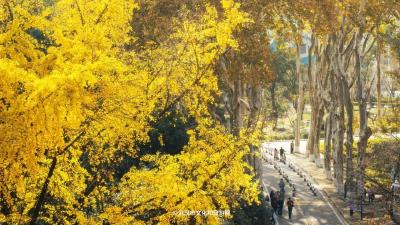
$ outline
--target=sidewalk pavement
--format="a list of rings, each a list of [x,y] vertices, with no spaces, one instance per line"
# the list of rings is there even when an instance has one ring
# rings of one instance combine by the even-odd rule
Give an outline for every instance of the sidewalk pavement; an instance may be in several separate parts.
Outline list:
[[[338,194],[335,186],[332,181],[327,179],[324,173],[323,168],[319,168],[312,162],[310,162],[306,156],[300,153],[296,153],[292,154],[287,154],[288,160],[297,165],[297,167],[302,169],[308,176],[308,177],[312,179],[318,189],[326,199],[332,206],[341,218],[346,224],[350,224],[349,208],[347,204],[344,200],[344,197]],[[348,212],[346,216],[346,212]]]
[[[274,164],[282,170],[296,187],[296,196],[293,198],[295,203],[292,220],[287,219],[287,208],[286,203],[283,212],[283,216],[278,218],[279,224],[284,225],[337,225],[344,224],[326,200],[319,193],[316,197],[310,192],[309,188],[300,176],[290,169],[288,165],[273,160],[271,155],[269,155],[267,162],[263,162],[262,170],[263,169],[261,181],[266,190],[270,191],[271,188],[277,190],[279,181],[282,176],[273,165]],[[287,182],[285,182],[286,184],[285,200],[293,194]]]
[[[322,193],[325,197],[328,202],[334,207],[336,212],[338,212],[339,216],[348,224],[360,224],[360,213],[356,212],[354,213],[353,217],[350,217],[349,206],[347,202],[345,201],[344,196],[337,193],[336,188],[333,181],[326,178],[324,173],[324,169],[316,166],[316,164],[308,160],[308,159],[304,154],[298,153],[290,154],[290,152],[287,156],[288,160],[300,168],[313,180],[317,187]],[[374,217],[380,211],[375,209],[378,207],[365,207],[365,217],[363,218]],[[374,224],[381,224],[376,220],[370,222]],[[364,220],[367,225],[368,221]]]

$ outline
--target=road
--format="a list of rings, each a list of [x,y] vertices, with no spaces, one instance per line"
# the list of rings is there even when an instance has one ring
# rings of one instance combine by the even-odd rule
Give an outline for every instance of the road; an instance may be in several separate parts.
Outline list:
[[[296,172],[289,168],[288,163],[292,163],[295,170],[301,170],[300,165],[295,165],[290,161],[291,155],[287,154],[288,159],[286,164],[277,161],[273,161],[273,156],[267,153],[262,155],[268,160],[263,162],[262,168],[263,170],[262,184],[270,193],[271,189],[278,190],[278,183],[282,176],[278,171],[279,167],[283,173],[289,178],[296,188],[296,196],[294,197],[295,205],[293,212],[293,216],[290,221],[288,218],[287,208],[285,204],[283,216],[278,218],[279,224],[308,225],[308,224],[313,225],[338,225],[343,224],[333,209],[318,190],[314,191],[318,194],[316,196],[312,193],[304,180],[304,175],[302,177]],[[290,143],[288,142],[273,142],[263,146],[267,148],[275,148],[279,149],[281,146],[285,149],[289,149]],[[285,202],[292,194],[292,188],[289,187],[288,182],[286,182]],[[308,183],[312,183],[311,179],[307,178]]]

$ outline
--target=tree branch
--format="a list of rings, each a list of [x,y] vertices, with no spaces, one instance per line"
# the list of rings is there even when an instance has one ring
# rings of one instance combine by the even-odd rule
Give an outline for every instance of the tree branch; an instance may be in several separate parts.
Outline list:
[[[77,1],[78,0],[75,0],[75,3],[77,7],[79,13],[82,26],[86,25],[85,24],[83,17],[83,15],[79,5]]]
[[[95,24],[98,24],[101,20],[104,15],[108,9],[108,4],[106,4],[104,8],[99,15],[95,22]]]

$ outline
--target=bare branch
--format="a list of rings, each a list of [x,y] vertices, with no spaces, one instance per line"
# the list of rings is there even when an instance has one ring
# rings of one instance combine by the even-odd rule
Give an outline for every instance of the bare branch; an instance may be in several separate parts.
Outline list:
[[[85,24],[82,12],[78,3],[77,0],[75,0],[75,3],[77,7],[79,13],[82,26],[86,25]]]
[[[95,22],[95,24],[98,24],[101,20],[104,15],[108,9],[108,4],[106,4],[104,8],[99,15]]]

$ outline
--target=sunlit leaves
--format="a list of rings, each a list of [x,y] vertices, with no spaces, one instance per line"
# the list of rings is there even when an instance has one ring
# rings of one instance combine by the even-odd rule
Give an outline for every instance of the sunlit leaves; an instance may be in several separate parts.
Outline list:
[[[146,49],[138,53],[126,50],[136,39],[130,35],[130,23],[132,11],[138,7],[133,1],[104,1],[58,0],[47,4],[43,1],[26,0],[22,1],[2,2],[1,12],[0,57],[0,161],[1,201],[7,212],[0,219],[9,223],[28,222],[46,178],[50,178],[44,201],[38,219],[48,223],[94,224],[106,221],[113,224],[144,224],[148,219],[165,223],[176,220],[182,222],[186,221],[170,214],[176,209],[198,209],[202,207],[231,209],[238,206],[238,200],[255,201],[257,190],[251,176],[245,173],[246,165],[242,160],[247,151],[248,143],[228,135],[209,117],[208,108],[218,91],[217,79],[213,70],[214,62],[229,48],[237,48],[237,43],[233,38],[233,32],[249,21],[247,15],[239,10],[240,6],[232,0],[222,0],[223,14],[209,4],[197,19],[187,19],[173,24],[175,32],[156,48]],[[153,123],[173,108],[186,111],[196,122],[190,141],[182,153],[174,156],[160,155],[142,156],[148,167],[131,168],[121,181],[116,176],[118,166],[127,157],[133,158],[138,157],[140,150],[138,143],[146,143]],[[220,223],[219,217],[208,217],[209,223]],[[160,211],[157,215],[149,218],[148,212]]]

